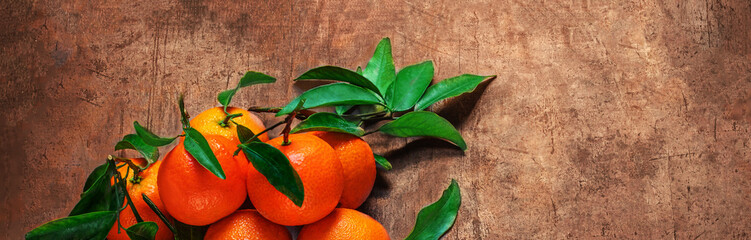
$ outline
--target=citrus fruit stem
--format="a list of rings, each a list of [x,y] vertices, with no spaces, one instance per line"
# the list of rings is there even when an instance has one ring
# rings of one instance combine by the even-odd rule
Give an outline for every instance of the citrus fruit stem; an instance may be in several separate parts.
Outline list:
[[[293,121],[293,120],[297,114],[297,111],[294,111],[287,116],[285,120],[286,124],[284,129],[283,130],[282,135],[283,133],[283,141],[281,145],[284,146],[291,144],[290,140],[289,142],[289,137],[291,129],[291,125]]]
[[[228,114],[220,123],[219,122],[220,126],[225,127],[225,128],[229,126],[229,121],[233,118],[239,117],[242,116],[242,113],[236,113],[234,114]]]
[[[283,124],[287,122],[285,121],[281,121],[271,126],[256,134],[247,141],[245,142],[242,143],[244,144],[249,143],[256,139],[261,135]]]
[[[108,157],[109,160],[112,160],[119,163],[123,163],[127,164],[129,168],[130,168],[134,171],[134,175],[133,178],[135,179],[139,174],[142,170],[142,168],[134,163],[133,162],[132,160],[125,158],[117,157],[110,155]]]

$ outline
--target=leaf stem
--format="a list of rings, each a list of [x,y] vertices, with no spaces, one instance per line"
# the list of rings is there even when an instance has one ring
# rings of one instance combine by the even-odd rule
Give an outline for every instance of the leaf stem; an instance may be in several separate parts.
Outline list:
[[[258,138],[261,135],[287,122],[285,121],[280,121],[273,125],[256,134],[248,140],[246,142],[240,143],[243,144],[247,144]],[[233,155],[237,155],[241,150],[241,149],[238,144],[238,149],[235,151]]]
[[[120,184],[123,189],[124,193],[125,191],[125,196],[130,206],[135,218],[136,218],[137,223],[143,222],[143,220],[135,207],[131,198],[127,190],[126,185],[121,177],[119,171],[117,174],[118,184]]]
[[[233,114],[230,114],[225,117],[220,124],[221,127],[228,127],[229,121],[234,118],[242,116],[242,113],[237,113]]]
[[[248,111],[259,112],[263,112],[276,113],[278,112],[283,108],[279,107],[258,107],[255,106],[248,108]]]
[[[173,234],[177,234],[175,227],[170,224],[168,220],[163,214],[156,206],[146,195],[145,193],[142,193],[142,198],[147,204],[157,215],[162,221],[170,230]]]
[[[366,136],[373,133],[378,132],[378,130],[372,130],[374,131],[369,131],[363,134],[362,137]]]
[[[279,107],[251,107],[247,109],[249,110],[248,111],[257,112],[272,113],[276,113],[278,112],[283,108]],[[305,110],[299,110],[296,116],[299,120],[304,120],[308,117],[318,112],[310,110],[306,109],[303,109]]]
[[[137,178],[142,170],[142,168],[134,163],[133,162],[132,160],[125,158],[117,157],[110,155],[109,154],[108,159],[113,160],[116,162],[119,162],[127,164],[127,166],[133,170],[134,171],[134,175],[133,178]]]
[[[360,114],[350,115],[343,115],[346,117],[359,117],[359,118],[371,116],[376,116],[381,114],[385,114],[387,112],[385,111],[381,111],[377,112],[365,113]]]
[[[380,117],[376,117],[374,118],[362,119],[364,120],[373,121],[390,120],[394,120],[394,118],[390,116],[384,116]]]
[[[248,143],[253,140],[258,138],[261,135],[281,125],[285,123],[287,121],[281,121],[277,123],[262,131],[257,134],[256,134],[248,141],[244,143]]]

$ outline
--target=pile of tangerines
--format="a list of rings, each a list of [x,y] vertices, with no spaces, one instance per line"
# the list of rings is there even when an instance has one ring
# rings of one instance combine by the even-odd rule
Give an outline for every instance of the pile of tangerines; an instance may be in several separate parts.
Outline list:
[[[366,199],[374,186],[377,164],[388,170],[392,167],[384,157],[374,154],[370,146],[359,137],[378,132],[397,137],[431,137],[447,140],[463,151],[467,146],[459,131],[447,120],[425,109],[434,103],[472,91],[482,82],[495,77],[464,74],[432,84],[434,69],[431,60],[405,67],[397,72],[393,62],[390,39],[384,38],[379,43],[365,69],[351,70],[335,66],[322,66],[308,70],[295,80],[333,80],[337,82],[309,89],[282,108],[243,108],[230,107],[232,98],[240,88],[257,84],[272,83],[277,79],[259,72],[248,71],[234,88],[220,93],[216,99],[223,106],[207,109],[190,120],[181,94],[178,103],[181,115],[182,133],[173,137],[160,137],[134,121],[135,134],[126,135],[115,146],[115,150],[135,149],[143,158],[126,158],[109,156],[106,162],[92,171],[86,181],[79,201],[68,216],[45,223],[26,234],[26,239],[203,239],[291,239],[293,234],[285,226],[302,226],[296,233],[299,240],[338,239],[389,239],[389,235],[382,225],[372,218],[356,210]],[[453,226],[461,204],[461,196],[457,182],[453,180],[439,200],[425,207],[418,213],[413,230],[406,239],[438,239]],[[277,117],[286,116],[285,120],[267,127],[254,112],[273,112]],[[283,125],[280,137],[269,139],[267,132]],[[176,145],[160,159],[158,148],[170,145],[177,141]],[[321,107],[334,107],[335,112],[316,112],[309,110]],[[294,119],[303,120],[292,129]]]
[[[276,190],[248,161],[243,153],[232,156],[240,141],[237,135],[236,124],[244,125],[254,132],[262,132],[265,128],[262,121],[255,114],[240,108],[227,108],[230,114],[242,114],[227,125],[220,125],[226,114],[221,107],[205,110],[190,121],[190,126],[203,134],[225,173],[226,179],[222,180],[201,166],[191,154],[186,151],[182,139],[163,159],[152,164],[134,179],[127,180],[127,193],[132,196],[147,195],[164,214],[182,223],[197,226],[210,225],[204,239],[291,239],[291,235],[285,226],[303,226],[297,239],[389,239],[389,235],[382,225],[367,215],[355,210],[366,200],[374,184],[376,173],[376,166],[370,145],[358,137],[343,133],[316,131],[289,135],[286,144],[283,136],[269,140],[265,132],[258,139],[277,148],[286,155],[303,182],[305,197],[301,207],[297,206],[283,194]],[[156,222],[159,227],[155,239],[173,239],[173,235],[168,228],[140,197],[132,197],[133,204],[144,220]],[[137,223],[132,211],[126,208],[119,216],[122,227],[126,228]],[[107,235],[108,239],[130,239],[117,223]],[[248,197],[254,209],[240,209]],[[119,170],[122,176],[135,174],[124,172],[131,168],[124,167]],[[141,159],[130,159],[138,165],[146,162]]]

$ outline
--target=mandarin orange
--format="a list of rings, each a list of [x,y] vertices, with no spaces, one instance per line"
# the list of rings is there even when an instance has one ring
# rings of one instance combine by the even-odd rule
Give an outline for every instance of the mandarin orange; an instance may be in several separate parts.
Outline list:
[[[280,225],[271,222],[264,218],[255,210],[249,209],[240,210],[211,225],[208,229],[204,238],[206,240],[291,240],[290,234],[286,228]]]
[[[344,187],[340,202],[340,207],[355,209],[359,207],[366,199],[372,190],[376,176],[376,169],[374,156],[372,150],[368,144],[360,138],[351,134],[317,131],[309,133],[320,138],[328,143],[336,152],[343,168],[344,183]]]
[[[247,189],[250,200],[261,215],[275,223],[288,226],[302,225],[314,222],[328,215],[336,206],[341,196],[343,185],[343,177],[341,164],[331,146],[319,138],[308,134],[293,134],[289,136],[290,145],[282,145],[283,137],[272,139],[268,143],[277,148],[288,157],[292,166],[300,176],[304,189],[304,200],[301,208],[297,206],[283,194],[274,188],[263,175],[253,168],[252,164],[248,166]]]
[[[237,126],[233,121],[250,129],[254,133],[259,133],[265,130],[262,120],[256,115],[244,109],[233,107],[228,107],[227,112],[231,114],[242,114],[242,116],[234,118],[223,127],[221,123],[227,115],[224,111],[222,107],[216,107],[204,111],[193,118],[190,122],[190,126],[194,128],[205,135],[220,135],[230,140],[235,145],[240,144],[237,134]],[[262,141],[267,141],[269,136],[265,133],[257,138]]]
[[[161,220],[151,209],[142,198],[142,194],[145,194],[165,216],[169,218],[169,213],[165,211],[164,205],[161,200],[157,184],[157,177],[162,161],[157,161],[141,172],[137,178],[133,179],[134,174],[132,170],[127,167],[122,167],[118,170],[123,178],[125,178],[127,170],[128,179],[123,180],[127,181],[126,188],[128,193],[136,209],[143,220],[155,222],[158,226],[158,230],[155,239],[158,240],[164,240],[173,239],[173,234]],[[125,229],[137,223],[132,209],[129,207],[121,211],[119,217],[120,223]],[[108,234],[106,239],[115,240],[121,240],[130,239],[127,235],[125,231],[121,229],[118,231],[117,221]],[[137,165],[145,165],[145,159],[130,159]]]
[[[383,226],[371,217],[355,210],[343,208],[337,208],[329,215],[319,221],[309,225],[304,226],[299,233],[298,240],[347,240],[356,239],[379,240],[389,240],[390,238],[387,232]]]
[[[159,172],[157,184],[160,190],[160,194],[167,211],[177,220],[190,225],[201,226],[210,224],[232,213],[240,207],[246,198],[245,182],[246,176],[244,172],[246,168],[241,165],[239,160],[232,155],[236,146],[224,137],[216,135],[204,135],[225,174],[226,179],[222,180],[199,164],[191,154],[184,148],[184,139],[180,138],[180,143],[165,156]]]

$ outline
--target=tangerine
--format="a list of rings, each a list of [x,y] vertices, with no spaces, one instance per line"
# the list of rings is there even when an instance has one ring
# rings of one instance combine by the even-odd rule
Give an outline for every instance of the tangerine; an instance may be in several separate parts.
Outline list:
[[[181,138],[178,145],[165,155],[158,176],[157,184],[166,209],[176,220],[190,225],[201,226],[210,224],[232,213],[240,207],[246,198],[245,181],[245,169],[237,158],[232,156],[235,145],[225,138],[217,135],[204,135],[211,149],[225,173],[226,179],[221,179],[203,167],[184,147],[184,138]]]
[[[341,196],[343,185],[343,177],[341,164],[331,146],[319,138],[309,134],[292,134],[288,137],[291,143],[283,146],[283,136],[271,140],[267,143],[277,148],[288,157],[291,164],[301,178],[304,190],[304,199],[301,207],[297,206],[283,194],[274,188],[263,175],[250,165],[248,166],[247,185],[248,195],[251,201],[260,214],[274,223],[289,226],[303,225],[317,221],[329,214],[336,206]]]
[[[357,208],[365,201],[372,190],[376,176],[376,171],[375,160],[372,149],[365,141],[358,137],[353,135],[342,133],[318,131],[314,131],[309,133],[320,138],[328,143],[336,152],[343,168],[344,184],[343,192],[339,202],[341,207],[353,209]]]
[[[164,223],[142,198],[142,194],[145,194],[164,215],[169,218],[168,212],[164,211],[164,205],[160,197],[157,184],[157,177],[162,161],[157,161],[141,172],[135,179],[130,177],[134,176],[133,170],[127,167],[123,167],[118,170],[123,178],[127,175],[129,179],[124,179],[126,181],[126,189],[136,209],[143,220],[155,222],[158,226],[158,230],[155,237],[156,240],[164,240],[173,239],[173,234]],[[119,215],[120,223],[125,229],[137,223],[137,221],[131,208],[129,207],[121,211]],[[119,229],[117,221],[107,235],[107,239],[114,240],[123,240],[130,239],[124,230]],[[131,159],[136,165],[145,165],[145,159]]]
[[[211,225],[208,229],[204,238],[206,240],[241,240],[291,240],[290,234],[285,227],[279,225],[271,222],[264,218],[255,210],[246,209],[244,210],[239,210],[234,213]]]
[[[337,208],[330,214],[321,220],[309,225],[304,226],[299,233],[298,240],[344,240],[357,239],[380,240],[389,240],[390,238],[384,227],[378,222],[369,216],[355,210],[343,208]]]
[[[230,140],[235,146],[241,143],[237,135],[237,127],[235,123],[239,124],[248,128],[254,133],[259,133],[265,130],[262,120],[256,115],[244,109],[233,107],[227,107],[227,112],[230,114],[242,114],[241,116],[233,118],[224,125],[222,123],[227,115],[224,111],[223,107],[215,107],[204,111],[193,118],[190,122],[190,126],[194,128],[204,135],[220,135]],[[266,133],[264,133],[257,138],[261,141],[267,141],[268,137]]]

